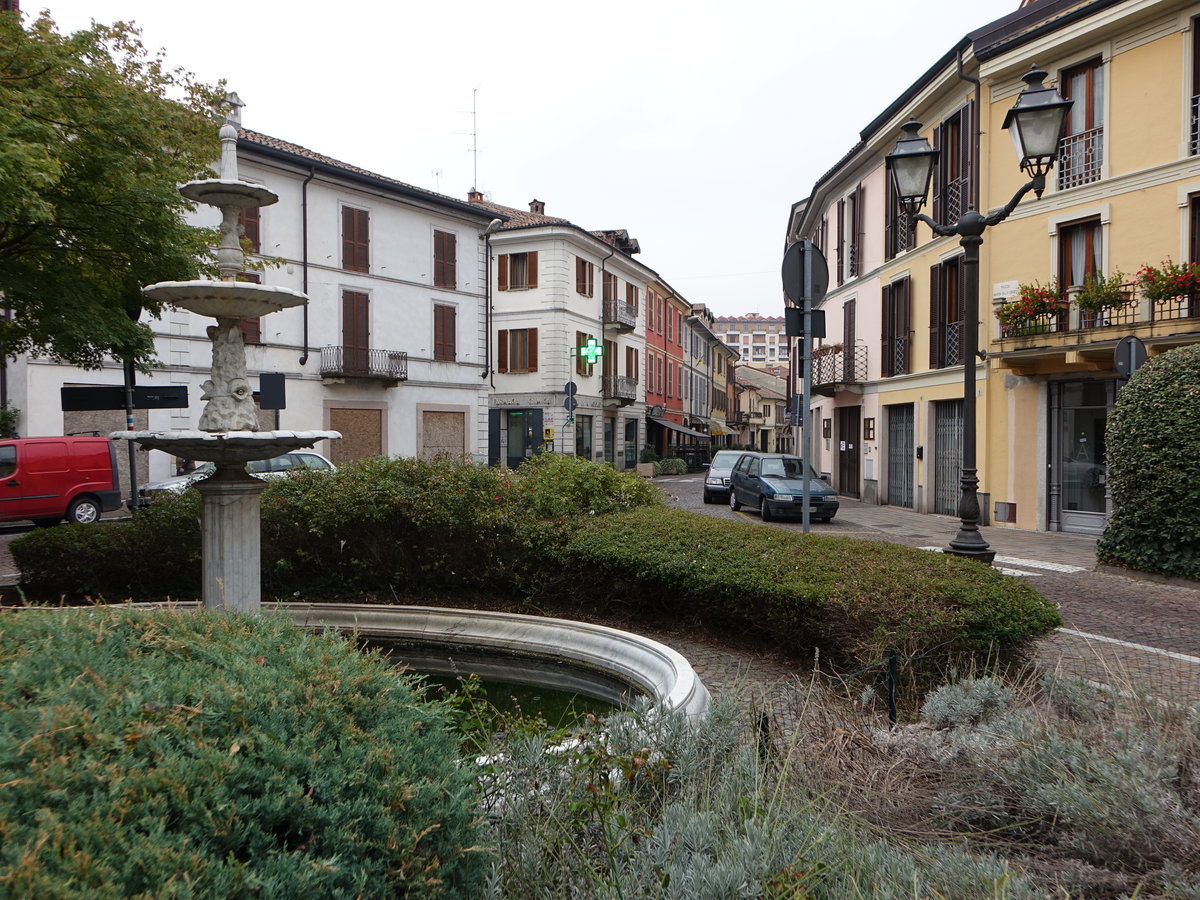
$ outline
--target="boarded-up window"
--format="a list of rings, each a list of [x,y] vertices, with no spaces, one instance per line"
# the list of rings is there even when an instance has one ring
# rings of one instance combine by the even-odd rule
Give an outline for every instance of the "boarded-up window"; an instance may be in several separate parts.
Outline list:
[[[342,259],[342,267],[347,270],[361,272],[369,272],[369,211],[347,207],[342,207],[342,236],[343,240]]]
[[[438,455],[462,456],[466,451],[466,434],[465,415],[461,412],[435,411],[422,411],[421,456],[428,457]]]
[[[434,316],[434,359],[441,361],[454,361],[456,357],[456,307],[449,305],[435,304],[433,308]]]
[[[330,428],[341,433],[343,438],[330,442],[330,458],[335,464],[340,465],[359,459],[382,455],[383,451],[383,409],[330,408]]]
[[[434,230],[434,286],[452,289],[456,287],[456,234]]]

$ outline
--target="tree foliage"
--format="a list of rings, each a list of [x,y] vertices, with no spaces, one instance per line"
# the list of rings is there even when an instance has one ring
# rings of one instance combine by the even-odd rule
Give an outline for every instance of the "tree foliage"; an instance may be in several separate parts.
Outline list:
[[[1200,345],[1191,345],[1154,357],[1141,367],[1121,390],[1106,429],[1107,477],[1115,509],[1096,548],[1101,561],[1159,574],[1200,579]]]
[[[167,68],[161,56],[147,53],[135,28],[125,22],[62,35],[47,13],[25,24],[17,12],[0,14],[0,293],[13,317],[0,323],[3,353],[10,357],[24,352],[47,353],[86,368],[99,368],[107,354],[145,364],[153,355],[152,331],[130,318],[143,306],[154,315],[162,310],[139,292],[145,283],[196,278],[212,235],[187,225],[181,216],[192,207],[177,191],[177,185],[197,177],[208,177],[219,150],[211,114],[222,90],[197,83],[189,72]]]

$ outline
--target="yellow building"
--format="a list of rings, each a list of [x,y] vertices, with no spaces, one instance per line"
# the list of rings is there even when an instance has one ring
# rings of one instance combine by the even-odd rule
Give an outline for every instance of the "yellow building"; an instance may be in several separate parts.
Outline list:
[[[788,239],[811,238],[825,250],[831,272],[824,356],[813,361],[817,398],[813,411],[821,469],[833,472],[838,491],[929,512],[956,513],[961,455],[964,312],[963,252],[957,237],[937,237],[922,223],[912,229],[891,193],[883,161],[910,115],[925,123],[921,131],[940,152],[925,213],[951,225],[970,207],[993,212],[1005,206],[1026,181],[1003,125],[1033,63],[1049,74],[1045,82],[1073,101],[1065,139],[1042,196],[1025,195],[1005,220],[984,231],[979,270],[979,347],[987,348],[975,382],[980,497],[984,523],[1038,530],[1099,532],[1112,505],[1106,491],[1104,425],[1119,386],[1115,354],[1122,337],[1136,337],[1151,356],[1200,339],[1200,308],[1195,290],[1173,298],[1135,285],[1140,268],[1200,262],[1200,60],[1196,35],[1200,4],[1167,0],[1037,0],[965,37],[862,132],[860,143],[795,206]],[[1036,287],[1061,289],[1062,303],[1042,303],[1040,313],[1021,319],[1018,298]],[[1096,280],[1117,282],[1105,293]]]

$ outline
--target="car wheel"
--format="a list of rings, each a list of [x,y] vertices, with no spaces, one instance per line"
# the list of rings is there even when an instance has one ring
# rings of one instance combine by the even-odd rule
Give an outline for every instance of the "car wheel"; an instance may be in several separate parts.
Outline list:
[[[80,524],[89,524],[99,520],[101,513],[101,509],[97,501],[89,496],[81,496],[72,501],[67,510],[66,517],[68,522]]]
[[[703,502],[706,504],[712,504],[714,501],[711,493],[706,489],[703,492]]]
[[[730,506],[733,511],[738,512],[742,507],[741,502],[737,500],[735,491],[731,487],[730,494]]]
[[[761,505],[760,509],[761,519],[764,522],[770,522],[774,520],[774,516],[766,499],[765,498],[761,500]]]

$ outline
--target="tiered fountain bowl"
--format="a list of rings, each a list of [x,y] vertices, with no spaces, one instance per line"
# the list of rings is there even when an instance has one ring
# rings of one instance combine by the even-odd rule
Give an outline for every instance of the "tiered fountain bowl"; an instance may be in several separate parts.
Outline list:
[[[217,259],[221,281],[204,280],[157,283],[142,289],[148,297],[217,320],[206,330],[213,345],[211,376],[202,386],[202,399],[208,401],[196,430],[112,432],[112,438],[131,439],[148,448],[158,449],[186,459],[215,462],[215,473],[196,484],[204,497],[203,536],[204,579],[203,592],[205,606],[256,613],[260,604],[259,571],[260,545],[259,494],[266,484],[246,473],[245,462],[269,458],[328,439],[341,438],[337,431],[260,431],[247,370],[241,321],[307,303],[307,295],[284,287],[237,281],[237,276],[245,270],[245,255],[241,248],[238,221],[239,210],[274,204],[279,197],[268,189],[238,179],[235,126],[227,123],[220,129],[221,150],[220,178],[194,181],[179,188],[186,198],[218,208],[222,213]]]

